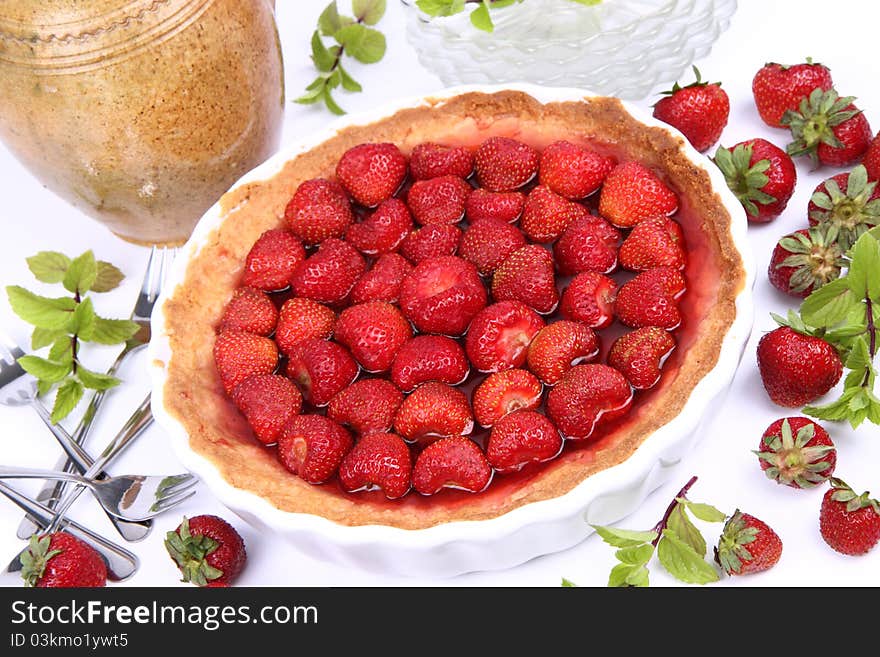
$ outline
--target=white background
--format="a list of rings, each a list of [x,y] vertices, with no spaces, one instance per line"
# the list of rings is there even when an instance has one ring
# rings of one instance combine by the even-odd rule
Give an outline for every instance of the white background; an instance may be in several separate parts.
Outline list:
[[[766,270],[772,246],[781,235],[805,226],[807,201],[815,185],[837,170],[810,171],[809,161],[798,162],[799,184],[786,212],[772,224],[749,228],[758,270],[755,330],[725,404],[709,410],[702,440],[671,481],[649,497],[641,509],[619,524],[627,528],[648,529],[659,519],[669,500],[692,473],[699,476],[690,498],[711,503],[730,513],[737,507],[761,518],[775,528],[785,544],[780,564],[764,574],[723,580],[715,586],[880,585],[880,547],[864,557],[844,557],[827,548],[818,532],[818,517],[822,490],[800,491],[776,485],[764,477],[752,452],[769,423],[788,414],[770,402],[761,386],[755,362],[755,343],[773,324],[768,312],[784,313],[794,303],[768,285]],[[767,128],[757,117],[750,91],[751,78],[766,60],[793,64],[809,56],[829,66],[841,95],[855,95],[875,130],[880,127],[880,90],[875,51],[878,11],[862,0],[838,0],[833,7],[817,0],[797,2],[742,0],[729,30],[721,36],[711,54],[697,63],[705,80],[721,80],[731,99],[731,118],[721,140],[726,146],[759,135],[784,147],[788,132]],[[403,579],[376,575],[312,560],[276,537],[258,533],[222,507],[205,488],[176,512],[158,518],[153,532],[145,541],[128,546],[142,559],[142,569],[124,585],[177,586],[180,577],[162,546],[163,534],[177,525],[181,514],[214,513],[227,516],[245,537],[250,560],[238,584],[307,586],[400,585],[557,586],[563,575],[584,586],[603,586],[613,562],[613,550],[594,536],[568,551],[539,558],[510,570],[473,574],[447,580]],[[123,242],[46,190],[0,144],[0,283],[36,287],[24,259],[40,250],[59,250],[73,256],[91,247],[99,258],[117,263],[129,277],[121,288],[96,300],[98,313],[121,318],[131,311],[147,258],[147,251]],[[393,0],[389,0],[387,14],[379,26],[389,39],[385,60],[369,67],[352,62],[347,68],[364,86],[363,94],[338,93],[337,99],[350,113],[371,108],[395,97],[440,90],[440,80],[421,68],[403,33],[403,9]],[[319,106],[305,107],[291,102],[315,76],[309,58],[308,40],[326,0],[280,0],[277,15],[285,63],[287,99],[283,144],[325,125],[332,117]],[[0,462],[46,468],[54,464],[59,450],[30,408],[0,408]],[[880,429],[870,424],[852,432],[847,425],[827,426],[838,447],[838,474],[858,489],[880,491]],[[108,440],[148,390],[145,357],[131,361],[122,373],[126,383],[114,392],[93,433],[93,450]],[[116,472],[169,473],[181,471],[160,428],[153,426],[112,469]],[[21,515],[17,509],[0,497],[0,560],[5,564],[24,544],[14,536]],[[74,507],[73,516],[111,538],[116,533],[87,494]],[[25,345],[29,328],[12,314],[4,294],[0,294],[0,326]],[[676,585],[654,562],[650,570],[653,585]],[[108,348],[90,352],[91,362],[109,362],[114,354]],[[719,526],[702,525],[710,545],[716,539]],[[14,482],[24,491],[36,492],[37,482]],[[658,97],[653,95],[635,104],[648,108]]]

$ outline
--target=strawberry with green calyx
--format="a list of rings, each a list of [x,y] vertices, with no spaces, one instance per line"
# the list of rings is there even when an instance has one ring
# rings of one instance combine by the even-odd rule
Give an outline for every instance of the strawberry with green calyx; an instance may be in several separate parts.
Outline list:
[[[715,550],[715,559],[728,575],[741,575],[765,571],[777,563],[782,553],[782,542],[774,530],[762,521],[748,514],[742,513],[737,509],[724,526],[718,545]]]
[[[714,160],[724,176],[728,186],[738,198],[746,211],[748,220],[752,222],[763,223],[773,220],[783,212],[794,191],[797,180],[796,168],[790,156],[784,151],[767,140],[757,138],[736,144],[730,149],[721,147],[716,152]]]
[[[802,229],[781,238],[774,249],[768,269],[768,276],[772,285],[784,293],[803,298],[840,276],[841,270],[846,264],[843,251],[837,240],[837,227],[831,226],[826,230],[818,228]]]
[[[246,553],[244,541],[235,529],[224,520],[214,515],[201,515],[189,519],[185,517],[177,529],[166,534],[165,546],[169,554],[182,572],[182,582],[190,582],[201,587],[219,587],[228,586],[240,573],[245,565]]]
[[[760,464],[766,475],[778,483],[801,489],[814,487],[828,480],[834,470],[836,463],[836,450],[827,432],[821,426],[806,418],[800,417],[792,417],[778,420],[770,425],[763,434],[758,450],[753,451],[760,459]]]
[[[859,165],[850,172],[838,174],[824,181],[815,189],[808,207],[809,225],[836,229],[837,239],[842,249],[846,250],[865,232],[872,227],[880,224],[880,188],[875,180],[869,182],[867,170],[863,165]]]
[[[65,588],[102,587],[106,585],[107,573],[106,564],[98,553],[89,545],[65,532],[57,532],[50,535],[39,536],[35,534],[30,539],[28,549],[21,554],[21,574],[25,587],[52,588]]]
[[[880,502],[869,497],[868,491],[858,495],[846,483],[839,479],[833,477],[830,481],[832,487],[825,493],[820,510],[820,533],[828,545],[841,554],[856,556],[867,553],[880,541]]]
[[[813,89],[820,88],[827,91],[833,87],[831,72],[827,67],[807,57],[805,62],[792,65],[785,65],[773,62],[766,63],[755,75],[752,82],[752,90],[756,108],[762,120],[771,127],[782,128],[781,120],[786,110],[796,110],[802,98],[807,97]]]
[[[653,116],[658,119],[680,130],[697,151],[703,152],[717,142],[728,121],[730,108],[728,95],[721,87],[721,83],[710,83],[702,81],[699,70],[694,66],[695,82],[683,87],[677,81],[671,90],[663,92],[664,97],[654,105]]]

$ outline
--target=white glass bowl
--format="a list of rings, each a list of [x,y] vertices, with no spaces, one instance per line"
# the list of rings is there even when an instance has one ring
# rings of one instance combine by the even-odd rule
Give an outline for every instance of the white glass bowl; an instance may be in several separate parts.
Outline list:
[[[726,28],[737,6],[736,0],[605,0],[596,6],[585,6],[570,0],[528,0],[492,12],[495,31],[488,33],[473,27],[469,18],[470,4],[465,12],[446,17],[430,17],[417,8],[414,0],[401,0],[407,15],[407,35],[423,66],[437,75],[446,84],[530,82],[539,84],[576,87],[631,100],[645,98],[656,86],[679,79],[693,61],[708,54],[713,43]]]

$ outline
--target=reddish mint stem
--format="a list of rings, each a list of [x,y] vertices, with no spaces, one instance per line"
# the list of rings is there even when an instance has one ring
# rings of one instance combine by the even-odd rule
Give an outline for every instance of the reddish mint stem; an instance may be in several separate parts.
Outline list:
[[[867,387],[869,382],[871,371],[870,361],[872,363],[876,355],[876,348],[877,328],[874,323],[872,301],[870,296],[866,296],[866,316],[867,330],[869,334],[869,346],[870,360],[869,364],[866,368],[864,377],[862,383],[862,387]]]
[[[697,476],[692,476],[689,480],[674,497],[672,501],[667,508],[662,518],[653,529],[657,534],[656,538],[652,541],[652,545],[656,548],[662,535],[662,531],[666,528],[669,518],[675,507],[678,503],[678,498],[684,498],[689,490],[697,480]]]

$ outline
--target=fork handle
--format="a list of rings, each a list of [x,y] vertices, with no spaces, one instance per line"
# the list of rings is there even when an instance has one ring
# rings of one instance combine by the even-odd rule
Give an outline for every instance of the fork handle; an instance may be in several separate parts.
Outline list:
[[[31,478],[60,480],[77,482],[90,487],[94,485],[92,481],[76,474],[42,469],[28,468],[6,465],[0,465],[0,479],[14,478],[33,479]]]

